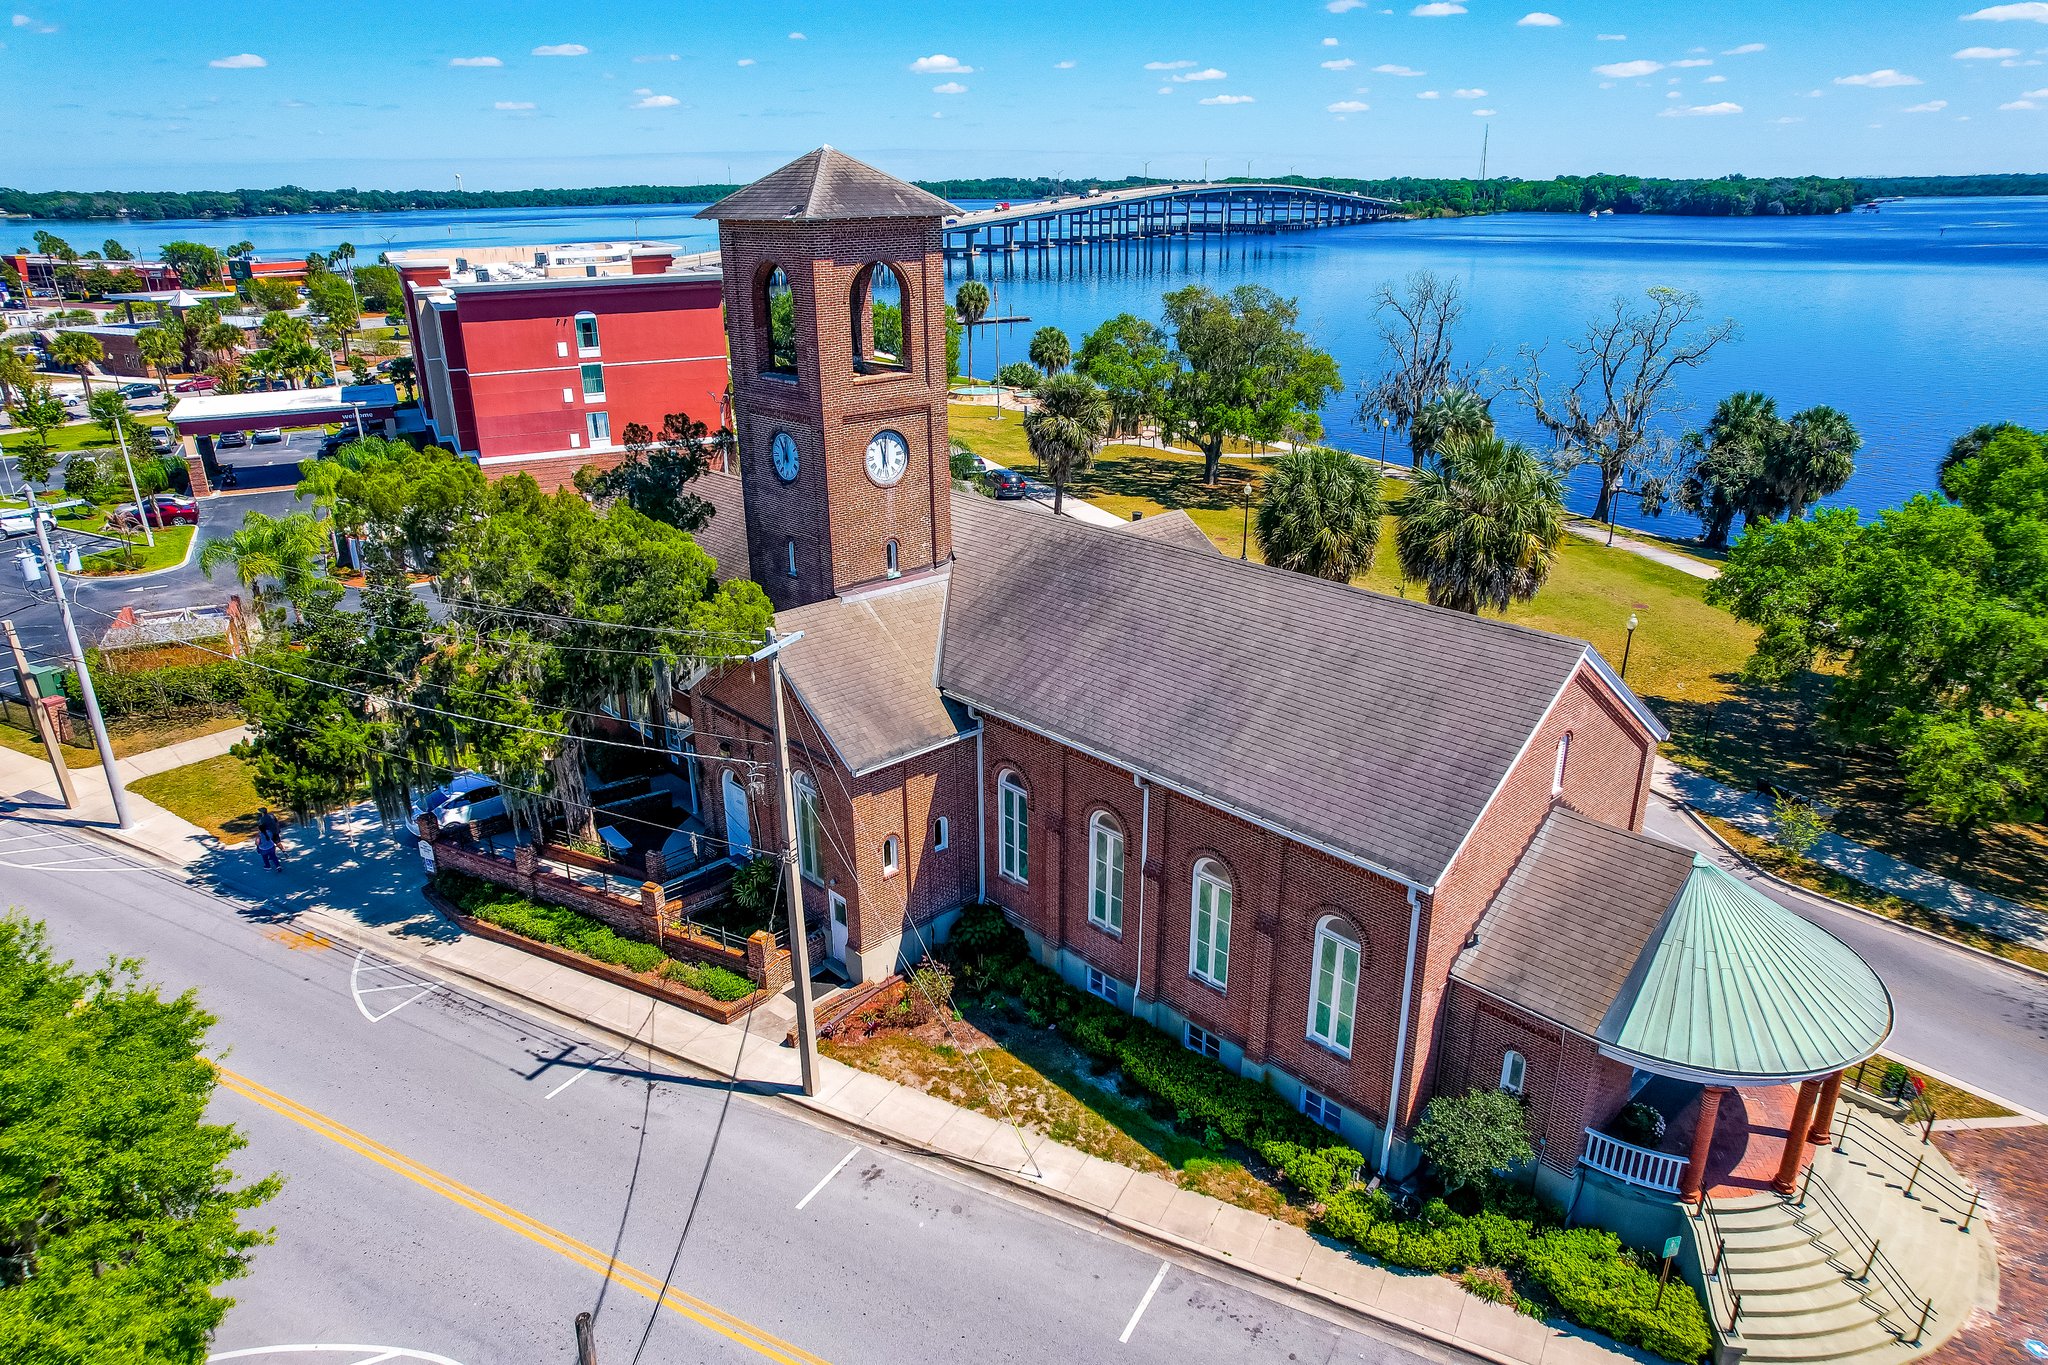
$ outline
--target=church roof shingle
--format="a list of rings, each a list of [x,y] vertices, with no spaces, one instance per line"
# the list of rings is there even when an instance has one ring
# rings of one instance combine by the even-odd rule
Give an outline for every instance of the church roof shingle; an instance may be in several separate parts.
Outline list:
[[[826,145],[802,156],[703,209],[696,216],[703,219],[766,222],[945,216],[959,211],[950,203]]]

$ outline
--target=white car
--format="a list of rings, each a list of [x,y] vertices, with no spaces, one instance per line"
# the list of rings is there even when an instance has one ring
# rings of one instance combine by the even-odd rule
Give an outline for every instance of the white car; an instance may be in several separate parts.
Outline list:
[[[11,538],[34,534],[35,523],[28,508],[0,510],[0,536]],[[37,514],[45,527],[55,529],[55,521],[48,509],[37,509]]]
[[[441,829],[449,829],[460,826],[471,830],[508,814],[504,798],[496,780],[478,772],[463,772],[441,787],[422,794],[412,808],[413,833],[417,833],[420,816],[432,813]]]
[[[284,440],[284,434],[281,428],[275,427],[256,429],[252,434],[252,439],[255,444],[266,444],[279,443]]]

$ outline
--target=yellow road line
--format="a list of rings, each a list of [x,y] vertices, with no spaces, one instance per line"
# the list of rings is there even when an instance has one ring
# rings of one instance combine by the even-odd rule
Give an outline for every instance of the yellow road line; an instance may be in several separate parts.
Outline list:
[[[612,1263],[606,1253],[450,1177],[251,1080],[216,1064],[215,1069],[226,1089],[304,1127],[602,1277],[609,1268],[612,1281],[781,1365],[829,1365],[817,1356],[750,1323],[672,1286],[664,1291],[658,1278],[624,1262]]]

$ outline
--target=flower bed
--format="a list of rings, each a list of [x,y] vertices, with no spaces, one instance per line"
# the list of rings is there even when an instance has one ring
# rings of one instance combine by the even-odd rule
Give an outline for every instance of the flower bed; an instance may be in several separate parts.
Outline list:
[[[750,1009],[760,994],[747,978],[722,967],[700,965],[673,959],[656,946],[625,937],[593,918],[565,907],[535,903],[508,890],[462,873],[443,871],[435,874],[430,888],[455,909],[464,927],[529,950],[725,1022]]]
[[[1674,1360],[1694,1362],[1712,1350],[1712,1337],[1697,1293],[1681,1281],[1667,1285],[1659,1301],[1657,1277],[1649,1260],[1601,1229],[1560,1229],[1552,1212],[1526,1193],[1496,1180],[1479,1196],[1480,1211],[1462,1215],[1441,1200],[1430,1200],[1415,1217],[1401,1217],[1388,1194],[1359,1183],[1366,1159],[1299,1114],[1277,1093],[1189,1050],[1165,1033],[1075,989],[1029,958],[1024,937],[994,906],[972,906],[957,921],[950,941],[961,995],[1007,996],[1034,1025],[1052,1027],[1073,1046],[1122,1074],[1176,1114],[1178,1127],[1240,1143],[1273,1167],[1309,1207],[1312,1227],[1388,1264],[1457,1277],[1469,1291],[1539,1317],[1550,1313]]]

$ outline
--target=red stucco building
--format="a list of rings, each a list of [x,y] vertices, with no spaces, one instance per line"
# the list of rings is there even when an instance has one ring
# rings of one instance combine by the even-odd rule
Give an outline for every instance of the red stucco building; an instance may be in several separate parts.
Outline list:
[[[658,432],[668,414],[681,412],[715,430],[728,425],[721,281],[714,258],[684,257],[669,243],[633,242],[401,251],[388,258],[402,275],[424,416],[434,438],[475,459],[490,473],[530,472],[546,489],[564,485],[583,464],[612,465],[623,453],[625,427],[636,422]]]

